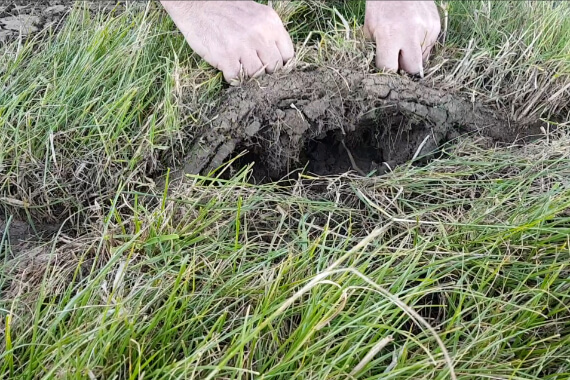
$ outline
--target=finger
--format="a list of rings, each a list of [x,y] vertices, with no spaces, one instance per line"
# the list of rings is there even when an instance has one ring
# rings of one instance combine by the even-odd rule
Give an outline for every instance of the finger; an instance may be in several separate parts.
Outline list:
[[[240,67],[240,63],[238,59],[227,59],[227,60],[219,64],[212,65],[222,72],[225,80],[229,83],[233,80],[237,79],[239,77]]]
[[[428,58],[431,53],[431,51],[437,42],[438,34],[433,34],[431,35],[426,37],[423,43],[422,44],[422,55],[424,62],[427,62]]]
[[[258,73],[264,66],[255,50],[249,50],[240,60],[241,64],[244,69],[246,76],[251,77]]]
[[[381,36],[378,32],[375,36],[376,42],[376,66],[381,70],[397,72],[399,65],[399,61],[398,61],[400,50],[401,44],[394,40],[390,40]]]
[[[399,59],[399,68],[411,74],[418,74],[423,73],[423,59],[421,47],[421,43],[415,43],[409,42],[402,50]]]
[[[438,36],[439,38],[440,29],[438,25],[429,32],[431,33],[426,34],[426,36],[422,44],[422,54],[424,61],[427,61],[430,55],[433,48],[437,42]]]
[[[294,57],[295,52],[293,43],[289,35],[285,30],[286,36],[287,37],[280,38],[276,40],[276,45],[280,53],[283,60],[283,63],[286,63]]]
[[[276,35],[275,44],[280,52],[283,62],[286,63],[295,56],[294,46],[290,36],[277,12],[275,12],[272,8],[270,12],[272,15],[271,19],[275,27]]]
[[[275,44],[271,45],[268,45],[264,48],[257,50],[257,54],[261,62],[265,68],[266,73],[270,74],[279,69],[283,67],[283,59],[279,50]]]

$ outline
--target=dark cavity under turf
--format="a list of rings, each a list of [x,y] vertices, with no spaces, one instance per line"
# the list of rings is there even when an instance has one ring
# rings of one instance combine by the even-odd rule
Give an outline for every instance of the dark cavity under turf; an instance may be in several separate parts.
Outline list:
[[[495,142],[511,143],[519,139],[540,135],[540,126],[534,121],[512,124],[506,113],[472,103],[455,94],[449,94],[403,77],[392,75],[368,74],[347,69],[318,68],[279,75],[266,76],[237,88],[228,89],[207,125],[202,126],[185,161],[184,173],[193,174],[206,173],[220,166],[228,159],[244,151],[250,152],[238,164],[255,161],[254,176],[257,180],[279,180],[300,167],[319,175],[337,174],[353,170],[364,176],[370,173],[380,174],[421,155],[426,159],[443,144],[466,133],[477,133]]]

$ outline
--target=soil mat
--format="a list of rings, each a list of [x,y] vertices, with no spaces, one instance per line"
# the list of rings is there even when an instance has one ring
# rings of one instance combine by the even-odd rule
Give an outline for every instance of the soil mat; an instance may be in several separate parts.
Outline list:
[[[457,95],[444,92],[408,78],[394,75],[361,73],[348,69],[322,68],[306,69],[283,75],[266,76],[226,91],[220,104],[199,131],[184,162],[184,170],[176,174],[205,174],[221,166],[229,159],[245,151],[249,152],[236,162],[241,165],[255,161],[254,177],[259,180],[278,180],[301,168],[318,175],[332,175],[352,170],[362,175],[381,174],[413,159],[426,160],[444,144],[464,134],[479,134],[493,143],[509,143],[542,135],[537,122],[525,122],[513,125],[505,112],[483,107]]]

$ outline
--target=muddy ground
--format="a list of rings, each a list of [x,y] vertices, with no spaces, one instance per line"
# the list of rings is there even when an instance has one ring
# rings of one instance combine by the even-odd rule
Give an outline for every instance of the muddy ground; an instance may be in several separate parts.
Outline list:
[[[528,121],[514,125],[506,113],[481,106],[456,95],[446,93],[406,77],[356,72],[349,68],[339,69],[310,67],[287,74],[267,76],[240,87],[227,90],[220,105],[209,118],[210,122],[202,127],[185,160],[184,174],[207,173],[243,151],[250,152],[237,162],[238,166],[254,161],[254,179],[261,181],[282,179],[294,170],[302,168],[317,175],[339,174],[351,170],[363,175],[382,174],[417,157],[423,163],[444,144],[465,134],[477,134],[485,137],[488,144],[511,143],[541,135],[539,124]]]
[[[40,235],[47,235],[56,232],[57,228],[56,226],[38,225],[31,226],[33,225],[17,220],[5,220],[0,216],[0,241],[4,236],[4,239],[10,239],[14,243],[21,243],[33,237]]]

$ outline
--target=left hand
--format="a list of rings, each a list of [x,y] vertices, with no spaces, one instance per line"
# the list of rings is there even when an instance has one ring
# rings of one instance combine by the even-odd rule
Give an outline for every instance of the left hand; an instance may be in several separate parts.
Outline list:
[[[440,16],[434,1],[376,1],[368,0],[366,4],[366,9],[364,31],[367,38],[373,39],[376,43],[376,66],[380,69],[391,71],[403,70],[411,74],[423,74],[423,61],[426,61],[432,48],[437,41],[441,28]]]

